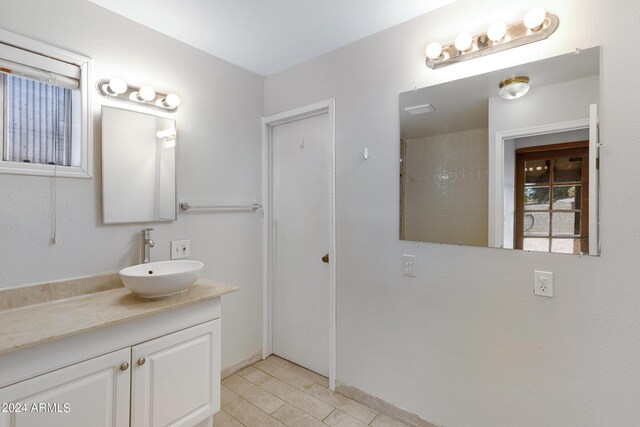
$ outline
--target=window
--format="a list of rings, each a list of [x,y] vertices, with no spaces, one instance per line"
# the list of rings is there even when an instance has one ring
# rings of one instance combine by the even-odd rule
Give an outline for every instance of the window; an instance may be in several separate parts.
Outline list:
[[[572,254],[589,253],[588,198],[588,152],[588,141],[524,148],[516,151],[516,195],[515,248],[526,250]]]
[[[0,173],[90,178],[92,173],[90,137],[91,133],[90,125],[88,84],[89,59],[0,30],[0,141],[2,150],[0,162]]]

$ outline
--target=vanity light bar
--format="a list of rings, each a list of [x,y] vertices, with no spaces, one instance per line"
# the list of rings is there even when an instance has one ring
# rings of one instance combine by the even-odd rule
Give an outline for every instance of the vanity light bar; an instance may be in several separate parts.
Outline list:
[[[467,33],[461,33],[454,42],[442,46],[437,42],[430,42],[426,50],[426,64],[429,68],[434,69],[498,52],[546,39],[555,32],[559,25],[559,17],[540,8],[533,8],[526,14],[523,21],[509,25],[499,22],[492,24],[487,32],[472,37]]]
[[[171,113],[176,112],[180,104],[180,100],[179,96],[173,93],[166,94],[157,92],[150,86],[144,86],[140,87],[128,85],[122,78],[112,78],[108,80],[106,79],[99,80],[96,84],[96,88],[99,94],[107,99],[148,107],[162,111]]]

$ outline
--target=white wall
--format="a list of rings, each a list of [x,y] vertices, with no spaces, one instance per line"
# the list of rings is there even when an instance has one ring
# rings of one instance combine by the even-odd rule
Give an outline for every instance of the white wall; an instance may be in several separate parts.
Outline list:
[[[640,271],[639,254],[640,224],[637,213],[640,208],[640,193],[628,176],[640,157],[639,77],[631,71],[640,68],[640,58],[623,42],[639,37],[640,3],[633,1],[577,0],[555,1],[461,0],[447,7],[265,79],[266,115],[335,96],[337,123],[338,379],[446,426],[636,426],[640,417],[640,362]],[[398,240],[399,186],[398,169],[399,143],[398,94],[404,91],[556,55],[602,44],[601,138],[602,142],[601,219],[602,257],[588,257],[408,242]],[[531,7],[542,5],[560,16],[560,29],[545,41],[433,71],[424,66],[424,49],[429,40],[450,41],[461,31],[479,32],[496,19],[516,21]],[[553,300],[532,296],[533,269],[554,271],[555,293]],[[418,279],[401,276],[401,253],[418,254]],[[371,157],[364,163],[360,156],[366,145]]]
[[[182,105],[175,117],[178,129],[178,198],[193,203],[232,200],[252,200],[260,196],[260,169],[261,119],[263,107],[263,78],[217,59],[123,18],[84,0],[64,0],[53,2],[30,0],[3,0],[0,16],[0,28],[33,38],[92,57],[94,80],[120,75],[136,85],[148,84],[160,91],[174,91],[182,97]],[[51,245],[51,178],[8,175],[0,175],[0,288],[111,271],[139,262],[139,231],[150,224],[103,226],[101,216],[100,122],[99,118],[101,99],[92,88],[94,115],[95,178],[91,180],[58,179],[58,245]],[[169,259],[170,239],[190,239],[192,258],[204,261],[203,276],[239,286],[241,291],[223,298],[223,368],[236,363],[261,350],[261,219],[258,213],[230,213],[218,214],[201,212],[179,215],[177,223],[153,224],[156,245],[152,252],[153,260]]]

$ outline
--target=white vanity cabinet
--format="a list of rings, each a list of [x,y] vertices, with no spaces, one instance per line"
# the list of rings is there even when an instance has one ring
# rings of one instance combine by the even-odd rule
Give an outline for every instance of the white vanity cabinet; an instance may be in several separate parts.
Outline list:
[[[0,389],[0,427],[33,427],[106,426],[123,427],[129,425],[130,379],[129,361],[131,352],[129,347],[82,362]],[[127,363],[126,369],[121,369],[123,363]]]
[[[220,334],[220,319],[134,346],[132,350],[131,418],[131,427],[172,426],[193,426],[205,420],[219,410],[220,394],[220,356],[217,350]]]
[[[159,427],[164,426],[187,427],[212,426],[212,417],[220,408],[220,346],[221,336],[220,297],[184,306],[157,315],[140,318],[0,356],[0,406],[0,427]]]

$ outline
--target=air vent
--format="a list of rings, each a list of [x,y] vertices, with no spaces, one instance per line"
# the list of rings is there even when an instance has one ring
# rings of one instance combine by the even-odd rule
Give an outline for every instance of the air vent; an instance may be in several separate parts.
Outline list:
[[[412,115],[417,115],[424,114],[435,111],[435,107],[434,107],[430,104],[422,104],[424,105],[420,105],[408,107],[405,108],[404,111]]]

